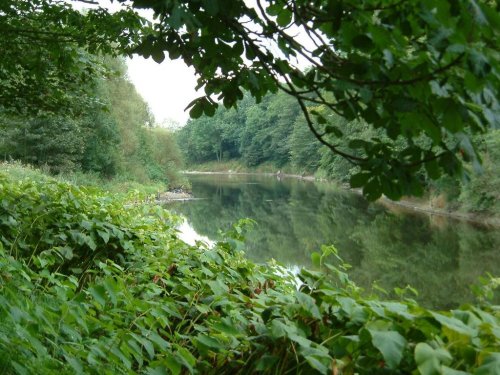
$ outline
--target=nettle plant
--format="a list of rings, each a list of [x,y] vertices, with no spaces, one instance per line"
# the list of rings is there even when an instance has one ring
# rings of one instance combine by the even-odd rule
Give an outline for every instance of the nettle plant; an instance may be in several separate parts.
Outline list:
[[[278,374],[378,374],[386,373],[457,374],[496,374],[500,366],[500,328],[498,307],[484,303],[480,306],[467,305],[449,312],[429,311],[411,300],[384,301],[364,296],[362,290],[351,282],[335,248],[326,246],[312,255],[316,270],[302,270],[296,276],[274,262],[264,265],[248,261],[240,250],[244,245],[244,234],[251,221],[242,221],[226,234],[226,238],[210,248],[200,242],[191,247],[178,239],[175,224],[177,219],[159,207],[130,204],[130,199],[107,197],[101,192],[52,181],[39,182],[32,179],[19,182],[0,176],[0,372],[8,374],[96,373],[103,374],[197,374],[273,373]]]

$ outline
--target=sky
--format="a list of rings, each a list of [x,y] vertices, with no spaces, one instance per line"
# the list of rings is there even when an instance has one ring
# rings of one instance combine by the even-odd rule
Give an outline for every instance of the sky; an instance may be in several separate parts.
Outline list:
[[[157,124],[160,125],[173,121],[178,123],[183,126],[189,117],[188,112],[183,111],[192,100],[201,95],[195,91],[196,79],[193,69],[188,67],[182,60],[173,61],[166,58],[160,65],[151,59],[145,59],[136,55],[131,59],[127,59],[128,71],[129,78],[133,83],[140,94],[149,105],[155,117]],[[99,4],[104,7],[113,11],[120,8],[119,3],[112,3],[108,0],[99,0]],[[94,6],[80,2],[71,2],[72,6],[78,9],[90,8]]]
[[[155,117],[158,125],[172,120],[179,123],[180,125],[184,125],[189,116],[188,112],[183,111],[191,101],[201,94],[195,92],[196,79],[193,68],[187,67],[182,60],[173,61],[166,58],[160,65],[151,59],[145,59],[136,55],[133,58],[127,60],[129,78],[133,83],[137,90],[149,105]]]

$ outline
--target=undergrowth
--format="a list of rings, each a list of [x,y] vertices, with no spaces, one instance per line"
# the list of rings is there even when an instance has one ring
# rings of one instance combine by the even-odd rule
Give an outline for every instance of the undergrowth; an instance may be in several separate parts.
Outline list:
[[[425,309],[412,300],[386,301],[366,297],[348,278],[345,267],[333,247],[323,247],[322,252],[313,254],[316,270],[303,270],[296,276],[275,263],[260,265],[247,260],[241,250],[248,221],[239,222],[222,241],[209,248],[200,243],[192,247],[179,240],[175,228],[179,220],[160,207],[130,204],[138,196],[114,197],[94,188],[79,188],[67,182],[1,173],[0,178],[0,374],[188,374],[240,374],[256,373],[279,374],[411,374],[498,374],[500,370],[500,307],[489,305],[486,300],[495,285],[486,281],[482,300],[449,312],[439,312]]]

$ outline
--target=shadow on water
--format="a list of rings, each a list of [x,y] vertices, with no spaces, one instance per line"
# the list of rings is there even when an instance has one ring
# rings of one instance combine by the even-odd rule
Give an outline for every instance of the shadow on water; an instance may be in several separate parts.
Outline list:
[[[451,308],[472,300],[471,285],[476,283],[479,276],[489,273],[496,274],[500,268],[498,253],[500,242],[500,233],[463,222],[440,219],[438,223],[430,216],[414,213],[391,213],[381,205],[368,203],[359,195],[337,189],[331,185],[291,179],[278,180],[274,177],[231,175],[190,175],[194,197],[207,199],[169,204],[169,208],[186,217],[189,223],[199,235],[216,240],[220,229],[225,230],[240,218],[252,218],[259,224],[247,237],[247,256],[255,261],[264,262],[272,258],[288,266],[310,266],[310,254],[324,244],[334,244],[343,259],[351,265],[350,276],[359,285],[370,291],[374,282],[387,291],[410,285],[419,291],[418,301],[428,307],[441,308]]]

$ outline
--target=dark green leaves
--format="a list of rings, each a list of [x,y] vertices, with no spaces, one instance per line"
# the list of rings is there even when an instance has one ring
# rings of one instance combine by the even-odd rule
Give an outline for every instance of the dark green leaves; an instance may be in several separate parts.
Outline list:
[[[191,118],[199,118],[204,114],[208,116],[213,116],[215,113],[217,107],[217,103],[211,101],[206,97],[200,97],[191,102],[185,109],[191,108],[190,113]]]
[[[373,329],[368,329],[372,338],[372,342],[373,346],[377,348],[381,352],[386,363],[388,368],[394,369],[397,368],[403,357],[403,352],[406,346],[406,340],[399,332],[395,331],[389,331]]]
[[[126,205],[127,201],[117,197],[106,197],[94,190],[79,190],[67,184],[31,181],[19,182],[0,174],[2,217],[7,209],[17,225],[8,225],[9,220],[1,221],[0,256],[0,351],[11,360],[0,362],[8,371],[32,373],[52,370],[54,365],[63,372],[127,374],[132,371],[150,374],[204,373],[209,374],[270,372],[278,368],[291,373],[373,373],[388,372],[432,374],[496,374],[498,367],[499,320],[494,307],[476,307],[468,305],[449,313],[430,311],[411,301],[394,302],[365,299],[346,273],[348,266],[342,262],[333,246],[323,247],[322,254],[313,254],[316,271],[302,269],[299,276],[302,282],[299,291],[294,283],[297,277],[276,264],[260,265],[250,262],[228,241],[215,244],[209,251],[203,246],[190,246],[177,239],[175,230],[164,222],[170,215],[158,207]],[[45,246],[38,236],[25,238],[24,248],[10,254],[8,240],[27,225],[32,230],[61,228],[61,234],[69,227],[77,226],[86,231],[98,230],[108,235],[97,237],[100,251],[115,243],[117,251],[126,238],[133,243],[134,249],[122,252],[117,264],[108,257],[96,259],[95,265],[80,282],[81,270],[75,275],[71,269],[59,268],[57,273],[28,264],[36,246]],[[64,209],[64,215],[53,215],[34,221],[30,215],[51,206],[52,201]],[[224,236],[242,241],[243,227],[241,223]],[[53,238],[64,238],[67,246],[74,246],[73,256],[81,256],[81,247],[55,232]],[[58,256],[46,249],[42,256]],[[100,214],[107,218],[105,222],[96,219]]]

